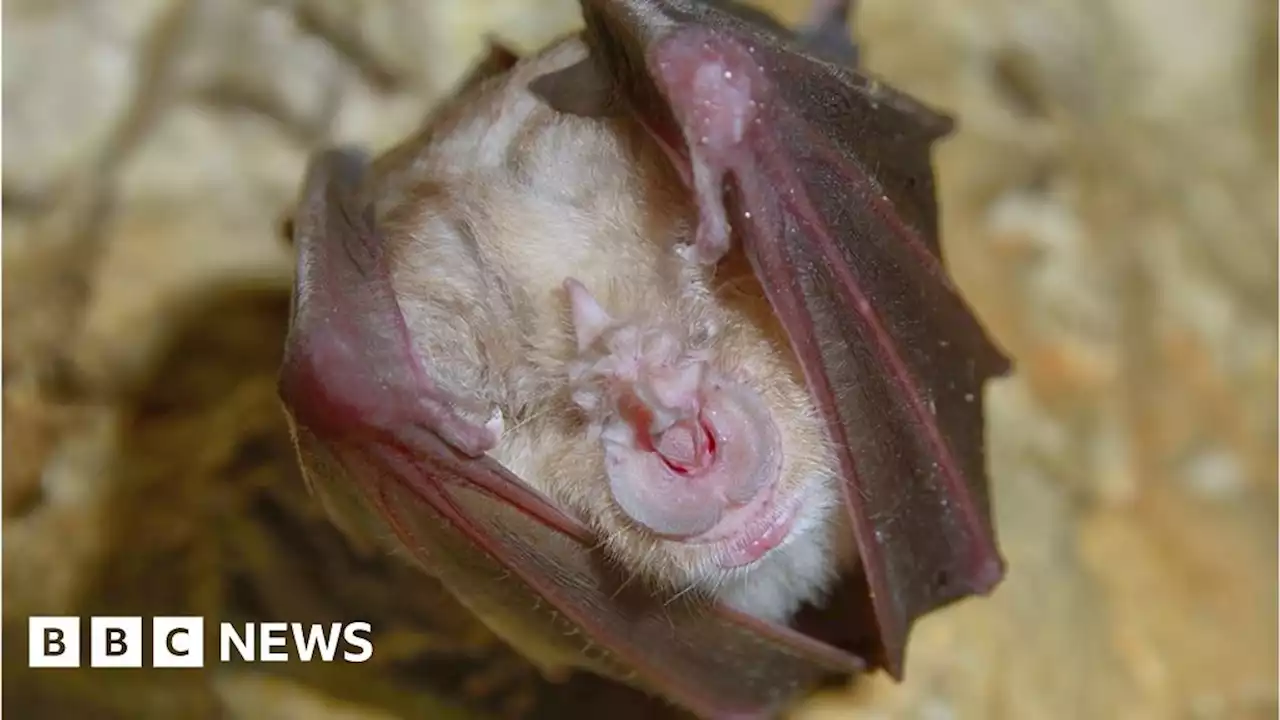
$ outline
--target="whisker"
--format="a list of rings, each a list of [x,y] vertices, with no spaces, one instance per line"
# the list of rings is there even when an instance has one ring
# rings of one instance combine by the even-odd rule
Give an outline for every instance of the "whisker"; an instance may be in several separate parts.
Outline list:
[[[696,580],[687,584],[687,587],[669,598],[663,603],[664,607],[669,607],[679,599],[697,587],[699,583]]]
[[[604,548],[608,543],[622,533],[621,529],[609,535],[601,536],[596,544],[591,549],[592,552],[598,551]]]
[[[510,432],[517,430],[533,421],[541,418],[551,413],[556,408],[550,407],[525,417],[515,424],[504,430],[504,434]]]
[[[622,592],[626,588],[639,576],[639,572],[629,572],[626,579],[624,581],[615,591],[611,596],[611,599],[617,598]],[[649,555],[646,553],[644,560],[647,563]]]
[[[639,573],[631,572],[627,574],[627,576],[623,583],[622,582],[610,597],[610,599],[616,599],[622,592],[626,588],[635,580]]]
[[[723,587],[725,582],[729,579],[728,573],[716,573],[715,584],[712,590],[712,595],[718,595]]]

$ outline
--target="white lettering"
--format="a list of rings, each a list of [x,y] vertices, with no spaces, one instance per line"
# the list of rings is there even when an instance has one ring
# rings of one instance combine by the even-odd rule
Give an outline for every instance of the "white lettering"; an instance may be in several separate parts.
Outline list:
[[[317,624],[310,625],[308,633],[304,636],[303,630],[304,626],[300,623],[292,623],[291,627],[300,660],[310,662],[317,646],[319,646],[321,659],[327,662],[333,661],[342,632],[342,623],[332,623],[327,634],[323,625]]]
[[[347,625],[344,630],[343,636],[347,644],[359,648],[359,652],[345,651],[343,655],[344,659],[349,662],[367,662],[373,655],[373,646],[371,640],[367,637],[371,632],[371,625],[366,622],[355,622]]]
[[[243,636],[238,632],[233,624],[224,622],[220,624],[220,662],[231,662],[231,646],[235,646],[241,660],[251,662],[255,660],[254,634],[255,623],[250,622],[245,624]]]
[[[260,656],[260,661],[277,662],[282,662],[290,659],[287,651],[277,650],[273,648],[285,648],[288,638],[284,635],[289,628],[288,623],[276,622],[271,623],[261,623],[259,627],[260,632],[259,643],[261,651]]]

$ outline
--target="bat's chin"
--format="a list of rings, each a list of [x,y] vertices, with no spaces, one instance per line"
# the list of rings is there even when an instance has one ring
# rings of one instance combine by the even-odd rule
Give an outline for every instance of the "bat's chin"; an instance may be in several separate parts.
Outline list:
[[[747,504],[726,514],[714,528],[703,536],[688,539],[684,542],[695,544],[710,544],[709,550],[714,563],[723,569],[743,568],[758,561],[784,542],[793,530],[803,498],[801,493],[785,495],[779,491],[776,483],[771,483]]]

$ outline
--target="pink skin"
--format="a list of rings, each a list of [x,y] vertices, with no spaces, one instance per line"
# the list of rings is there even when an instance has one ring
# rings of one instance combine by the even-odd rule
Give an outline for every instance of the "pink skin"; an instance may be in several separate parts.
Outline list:
[[[699,211],[699,222],[693,246],[694,258],[706,264],[716,264],[729,249],[730,229],[722,197],[723,180],[726,173],[752,160],[743,140],[768,109],[758,98],[764,96],[758,64],[749,55],[754,50],[713,36],[707,31],[688,31],[661,43],[654,50],[656,70],[671,94],[671,107],[684,131],[684,142],[690,154],[684,161],[660,138],[660,145],[674,159],[686,183],[695,194]]]
[[[604,445],[610,489],[619,508],[638,525],[667,539],[704,546],[723,568],[739,567],[753,562],[784,541],[795,519],[798,503],[777,493],[782,457],[779,432],[766,405],[755,391],[716,372],[702,355],[685,351],[676,336],[661,329],[616,323],[578,281],[570,279],[564,284],[570,298],[580,357],[571,374],[574,401],[592,417],[592,430]]]

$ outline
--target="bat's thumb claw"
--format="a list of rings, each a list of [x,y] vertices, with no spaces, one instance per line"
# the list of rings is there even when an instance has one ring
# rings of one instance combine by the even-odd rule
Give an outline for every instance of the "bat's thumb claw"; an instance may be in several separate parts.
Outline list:
[[[485,430],[490,433],[494,446],[500,440],[505,428],[505,423],[501,409],[495,408],[491,417],[485,424]]]
[[[694,247],[694,258],[697,262],[708,265],[713,265],[719,262],[729,250],[728,226],[722,211],[709,217],[705,217],[700,221]]]

